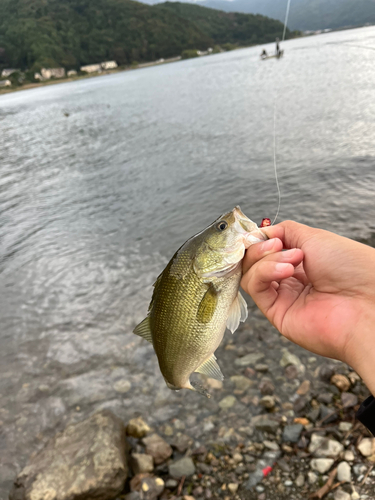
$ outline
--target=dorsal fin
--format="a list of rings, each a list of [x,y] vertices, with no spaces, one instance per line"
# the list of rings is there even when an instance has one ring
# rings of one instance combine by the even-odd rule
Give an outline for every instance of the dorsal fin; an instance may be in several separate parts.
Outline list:
[[[208,377],[213,378],[217,380],[222,381],[224,378],[219,366],[216,361],[216,357],[213,353],[207,360],[198,367],[195,371],[196,372],[207,375]]]
[[[150,318],[148,315],[141,323],[137,325],[133,331],[133,333],[143,338],[149,342],[153,344],[152,337],[150,323]]]

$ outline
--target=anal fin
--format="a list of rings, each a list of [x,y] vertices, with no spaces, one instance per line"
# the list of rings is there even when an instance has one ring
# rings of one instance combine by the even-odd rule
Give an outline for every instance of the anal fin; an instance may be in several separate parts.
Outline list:
[[[237,296],[233,302],[229,311],[229,314],[226,325],[229,330],[233,333],[236,331],[240,323],[245,321],[248,317],[248,313],[247,304],[245,300],[242,296],[240,292],[238,292]]]
[[[216,361],[216,358],[213,353],[210,358],[209,358],[196,369],[195,372],[196,372],[206,375],[211,378],[221,381],[225,378],[224,377],[221,371],[219,366]]]
[[[150,318],[148,315],[141,323],[137,325],[133,331],[133,333],[143,338],[149,342],[152,343],[152,337],[150,323]]]

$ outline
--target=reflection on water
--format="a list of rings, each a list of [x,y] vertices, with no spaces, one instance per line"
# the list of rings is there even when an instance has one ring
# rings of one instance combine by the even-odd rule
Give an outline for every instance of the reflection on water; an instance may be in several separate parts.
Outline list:
[[[0,484],[7,484],[32,450],[41,445],[38,435],[46,436],[57,426],[72,418],[77,406],[81,415],[101,406],[109,407],[125,418],[154,406],[153,419],[164,419],[179,412],[183,404],[197,405],[197,394],[172,394],[164,385],[151,347],[129,332],[145,314],[153,281],[179,245],[222,213],[238,204],[255,222],[274,215],[278,203],[273,168],[273,102],[277,103],[277,156],[282,198],[280,219],[292,218],[357,238],[366,237],[374,229],[375,211],[374,201],[375,71],[372,48],[375,28],[366,28],[285,42],[285,57],[279,61],[259,61],[259,47],[204,58],[14,93],[0,97],[0,297],[0,420],[7,431],[0,434],[2,474]],[[128,392],[119,394],[114,388],[117,381],[127,379],[132,384]]]

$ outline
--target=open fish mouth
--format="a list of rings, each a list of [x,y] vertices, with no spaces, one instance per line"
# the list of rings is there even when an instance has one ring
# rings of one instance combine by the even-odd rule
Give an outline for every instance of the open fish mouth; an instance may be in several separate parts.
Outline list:
[[[267,240],[268,238],[264,232],[252,221],[244,214],[239,206],[237,206],[233,209],[233,213],[235,218],[235,228],[238,233],[244,235],[244,243],[246,250],[252,244]]]

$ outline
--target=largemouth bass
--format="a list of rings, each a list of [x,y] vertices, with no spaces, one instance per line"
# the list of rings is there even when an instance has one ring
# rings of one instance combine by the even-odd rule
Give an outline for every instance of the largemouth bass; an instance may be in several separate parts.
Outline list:
[[[246,248],[267,238],[253,221],[247,218],[237,205],[232,211],[221,216],[208,227],[188,240],[175,254],[154,284],[154,289],[147,317],[135,328],[134,333],[152,343],[157,356],[161,372],[168,387],[175,390],[184,388],[197,391],[209,396],[200,386],[190,383],[190,376],[194,371],[219,380],[224,379],[214,354],[222,340],[226,327],[233,333],[247,317],[247,305],[239,290],[240,281],[242,276],[242,262]]]

